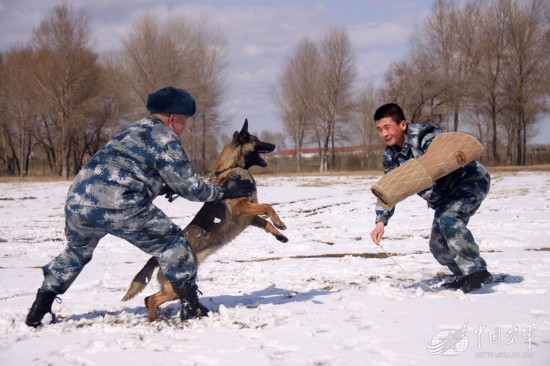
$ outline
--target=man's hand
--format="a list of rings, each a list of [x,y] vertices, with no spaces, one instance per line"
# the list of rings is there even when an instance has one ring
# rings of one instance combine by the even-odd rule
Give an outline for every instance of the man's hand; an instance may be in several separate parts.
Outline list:
[[[224,194],[222,199],[231,198],[248,197],[255,191],[255,187],[254,183],[246,179],[242,179],[238,176],[233,176],[228,179],[222,186],[224,190]]]
[[[180,196],[174,192],[167,184],[163,184],[159,193],[159,195],[164,195],[165,198],[170,202],[172,202]]]
[[[382,222],[378,222],[375,227],[373,231],[371,233],[371,237],[373,241],[376,245],[380,245],[380,242],[384,233],[384,223]]]

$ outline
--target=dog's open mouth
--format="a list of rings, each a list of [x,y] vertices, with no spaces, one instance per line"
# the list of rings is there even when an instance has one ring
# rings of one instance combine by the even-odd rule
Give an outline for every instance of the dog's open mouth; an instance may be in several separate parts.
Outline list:
[[[275,145],[269,144],[268,146],[266,143],[266,146],[263,146],[257,150],[256,149],[257,157],[257,161],[258,159],[257,165],[261,166],[262,167],[266,167],[267,163],[263,156],[267,155],[275,150]]]
[[[259,150],[258,152],[257,150],[258,156],[258,165],[262,167],[266,167],[267,166],[267,162],[265,159],[265,155],[269,154],[272,151],[263,150]]]

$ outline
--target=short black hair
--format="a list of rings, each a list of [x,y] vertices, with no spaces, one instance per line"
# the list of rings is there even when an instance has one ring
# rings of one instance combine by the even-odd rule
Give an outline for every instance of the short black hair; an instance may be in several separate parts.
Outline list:
[[[403,111],[401,107],[394,103],[389,103],[384,105],[383,105],[377,109],[374,115],[374,120],[375,122],[387,117],[391,117],[394,122],[399,124],[402,121],[406,119]]]

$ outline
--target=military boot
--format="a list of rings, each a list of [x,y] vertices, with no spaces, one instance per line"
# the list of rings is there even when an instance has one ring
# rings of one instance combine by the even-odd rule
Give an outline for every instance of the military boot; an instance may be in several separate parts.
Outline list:
[[[183,321],[194,318],[198,318],[208,316],[209,309],[204,306],[199,302],[198,297],[198,293],[200,293],[196,284],[188,282],[184,287],[183,291],[180,295],[181,307],[180,317]]]
[[[453,281],[444,283],[440,286],[443,288],[447,289],[456,290],[460,289],[463,285],[464,277],[460,276],[456,276]]]
[[[51,313],[52,317],[52,322],[56,321],[55,320],[55,314],[52,312],[51,307],[53,302],[57,296],[57,294],[53,292],[47,291],[43,291],[39,289],[37,292],[36,298],[30,309],[25,321],[26,324],[31,327],[37,327],[41,325],[41,322],[46,313]]]
[[[468,293],[472,292],[481,288],[485,285],[493,281],[493,276],[486,270],[476,272],[463,277],[462,284],[461,288],[464,293]]]

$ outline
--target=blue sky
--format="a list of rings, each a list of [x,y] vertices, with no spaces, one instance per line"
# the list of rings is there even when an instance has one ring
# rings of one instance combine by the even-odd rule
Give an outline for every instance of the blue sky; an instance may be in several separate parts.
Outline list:
[[[432,7],[432,0],[337,0],[333,1],[297,0],[268,1],[222,0],[178,0],[68,0],[73,6],[85,8],[89,15],[94,33],[94,48],[101,53],[117,49],[131,22],[143,11],[152,12],[162,18],[174,13],[194,17],[203,17],[211,24],[221,28],[228,41],[227,79],[229,88],[223,107],[230,124],[225,132],[230,133],[241,126],[245,118],[249,119],[251,131],[270,130],[283,131],[270,97],[270,92],[275,85],[285,60],[292,54],[297,43],[305,37],[316,41],[331,27],[341,27],[347,30],[356,56],[359,75],[359,85],[369,82],[380,83],[388,66],[406,55],[407,40],[416,25],[422,24]],[[0,0],[0,50],[4,51],[18,42],[27,42],[32,31],[59,1],[49,0]],[[541,142],[549,143],[550,137],[546,136]]]

